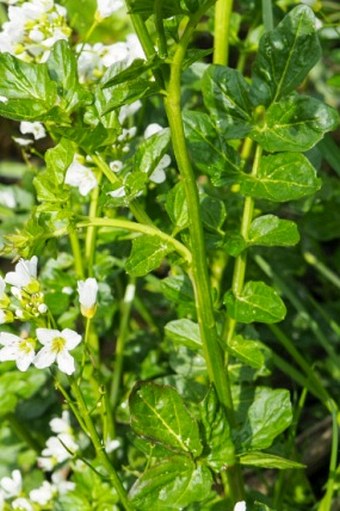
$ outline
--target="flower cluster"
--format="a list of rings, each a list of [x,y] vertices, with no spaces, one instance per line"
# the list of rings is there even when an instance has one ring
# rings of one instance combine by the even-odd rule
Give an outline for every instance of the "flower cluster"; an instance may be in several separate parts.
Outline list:
[[[54,0],[31,0],[19,5],[10,5],[8,11],[8,16],[9,20],[3,24],[0,34],[0,51],[9,53],[25,61],[45,62],[49,56],[51,48],[57,40],[63,39],[67,40],[70,35],[71,31],[67,25],[66,18],[67,13],[66,9],[58,4],[54,4]]]
[[[47,506],[49,508],[55,498],[70,491],[74,490],[75,484],[65,479],[66,472],[59,469],[52,473],[51,478],[51,482],[44,480],[40,486],[31,490],[27,496],[23,489],[22,473],[18,470],[13,470],[10,476],[3,477],[0,481],[0,509],[3,509],[5,502],[10,502],[11,509],[30,511]],[[46,443],[46,447],[42,452],[42,456],[38,458],[38,465],[45,471],[53,471],[56,465],[64,463],[72,457],[72,452],[76,452],[79,448],[76,442],[70,425],[70,421],[68,412],[64,411],[61,418],[55,418],[50,421],[51,430],[57,435],[48,439]]]

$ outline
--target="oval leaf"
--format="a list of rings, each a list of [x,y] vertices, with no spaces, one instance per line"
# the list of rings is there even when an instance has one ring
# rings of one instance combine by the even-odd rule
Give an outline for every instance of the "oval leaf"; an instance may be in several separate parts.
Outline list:
[[[252,245],[265,246],[292,246],[298,243],[300,238],[296,224],[292,221],[288,220],[283,220],[274,215],[265,215],[255,219],[250,226],[248,243]]]
[[[165,327],[165,333],[168,338],[175,343],[183,345],[193,350],[199,350],[202,348],[202,344],[198,324],[188,319],[184,319],[174,320],[168,323]]]
[[[320,181],[317,177],[316,172],[314,168],[306,157],[301,154],[291,153],[282,153],[261,158],[260,168],[256,177],[244,174],[242,176],[240,184],[240,190],[244,195],[248,195],[254,198],[270,200],[274,202],[282,202],[292,200],[296,200],[308,195],[315,193],[320,187]]]
[[[167,386],[162,386],[151,383],[143,383],[136,386],[131,394],[130,401],[131,425],[135,432],[139,435],[147,438],[154,442],[162,444],[169,449],[193,454],[194,456],[198,456],[202,451],[197,422],[188,412],[181,397],[174,388]]]
[[[245,323],[259,322],[268,323],[273,323],[278,322],[284,319],[286,312],[286,307],[276,291],[271,287],[260,281],[249,281],[244,287],[240,296],[235,296],[231,290],[225,295],[224,302],[227,307],[229,315],[238,322]]]
[[[133,240],[131,253],[126,263],[125,269],[131,276],[143,276],[145,275],[154,269],[158,268],[167,254],[173,251],[173,247],[171,247],[166,243],[155,236],[142,235]]]
[[[271,469],[278,469],[282,470],[293,469],[302,469],[306,466],[302,464],[293,460],[286,459],[279,456],[267,453],[260,452],[254,451],[255,452],[241,454],[239,458],[241,464],[243,465],[252,466]]]

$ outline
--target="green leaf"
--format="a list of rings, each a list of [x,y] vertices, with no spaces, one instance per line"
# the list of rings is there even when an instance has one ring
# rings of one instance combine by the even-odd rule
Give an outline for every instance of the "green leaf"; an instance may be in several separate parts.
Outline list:
[[[269,214],[256,218],[251,224],[249,231],[248,244],[260,246],[292,246],[298,243],[300,238],[298,230],[296,225],[293,221],[281,219],[274,215]]]
[[[203,465],[195,465],[190,459],[184,456],[174,456],[167,459],[163,459],[160,463],[146,470],[140,478],[135,483],[130,491],[129,496],[135,506],[141,511],[150,511],[151,509],[156,509],[160,511],[177,510],[182,509],[190,504],[194,502],[200,502],[206,498],[210,493],[212,484],[212,477],[208,468]]]
[[[227,307],[229,315],[238,322],[244,323],[261,322],[270,324],[283,320],[286,313],[286,309],[284,304],[275,289],[260,281],[248,281],[245,285],[240,295],[236,297],[231,290],[224,296],[224,302]]]
[[[167,386],[161,386],[150,382],[137,384],[134,388],[130,397],[130,402],[131,426],[137,434],[155,443],[160,443],[169,449],[177,452],[192,453],[195,457],[200,455],[202,451],[202,446],[200,440],[198,426],[196,420],[192,418],[185,406],[183,400],[174,388]]]
[[[263,368],[266,362],[266,359],[270,357],[270,351],[261,341],[245,339],[241,335],[237,335],[237,336],[233,338],[228,346],[228,350],[232,355],[236,357],[244,363],[256,369],[260,369]]]
[[[317,99],[306,96],[292,94],[291,96],[271,105],[264,115],[263,123],[256,125],[249,136],[261,145],[266,150],[271,152],[282,151],[296,151],[303,152],[309,150],[319,141],[320,141],[325,133],[334,129],[337,127],[339,120],[336,110],[326,105]]]
[[[207,114],[199,112],[184,111],[184,125],[186,138],[188,142],[189,150],[192,155],[195,166],[203,173],[211,178],[212,183],[216,186],[220,186],[235,181],[235,177],[239,171],[239,158],[235,150],[225,142],[221,135],[219,130],[214,124]]]
[[[226,218],[227,214],[226,210],[225,205],[221,200],[215,198],[208,195],[204,195],[200,197],[200,204],[202,220],[204,227],[213,231],[219,231],[221,228]]]
[[[22,399],[27,400],[38,391],[46,381],[46,375],[40,371],[31,368],[27,373],[23,373],[16,370],[10,371],[0,375],[0,390],[2,398],[0,404],[0,416],[1,416],[14,411],[19,400]]]
[[[46,64],[47,64],[49,74],[54,82],[56,82],[58,89],[58,94],[65,104],[65,105],[61,105],[62,110],[64,107],[67,112],[72,112],[78,105],[92,102],[91,101],[91,94],[81,87],[78,80],[77,63],[76,57],[68,42],[64,40],[59,40],[53,46],[49,57]]]
[[[188,347],[188,348],[196,351],[202,349],[202,344],[199,329],[199,325],[188,319],[182,318],[184,319],[174,320],[166,324],[165,329],[165,334],[172,342]]]
[[[300,5],[290,11],[275,29],[263,35],[260,41],[259,50],[253,68],[253,79],[252,92],[257,104],[267,105],[292,92],[304,79],[310,70],[319,61],[321,54],[321,50],[316,27],[316,18],[312,10],[308,6]]]
[[[145,98],[151,95],[153,95],[159,92],[159,88],[156,83],[142,78],[137,78],[124,83],[113,86],[106,89],[110,97],[105,109],[104,112],[106,114],[120,107],[131,103],[139,99]]]
[[[301,463],[268,453],[253,451],[253,452],[241,454],[239,457],[240,462],[242,465],[259,467],[263,468],[284,470],[291,469],[302,469],[306,467]]]
[[[129,0],[129,12],[134,14],[138,14],[149,17],[151,15],[155,13],[156,6],[157,2],[159,6],[159,10],[158,14],[163,18],[168,18],[179,14],[183,14],[185,11],[182,9],[180,0],[168,0],[165,2],[162,0]]]
[[[206,106],[211,113],[215,120],[219,131],[221,129],[225,138],[241,138],[247,135],[251,128],[251,121],[252,105],[249,98],[249,86],[239,71],[227,67],[216,65],[210,65],[204,75],[202,82],[204,101]]]
[[[156,133],[145,140],[139,145],[135,157],[134,168],[143,172],[150,176],[157,166],[169,147],[170,141],[170,132],[169,128],[165,128],[161,131]]]
[[[139,78],[143,74],[148,71],[157,67],[161,63],[160,59],[156,56],[147,61],[142,59],[136,59],[131,63],[127,66],[125,60],[116,62],[111,65],[107,70],[103,76],[100,82],[104,88],[105,88],[125,82],[132,79]]]
[[[256,177],[244,174],[241,175],[240,189],[241,193],[259,199],[265,199],[277,202],[282,202],[292,200],[296,200],[308,195],[315,193],[320,187],[320,181],[317,177],[316,172],[314,168],[306,157],[297,153],[284,153],[280,154],[272,155],[262,157],[259,170]]]
[[[177,232],[187,227],[189,221],[188,210],[185,193],[184,187],[182,182],[178,182],[167,194],[165,208],[172,222],[175,226]]]
[[[142,276],[159,267],[165,256],[174,250],[173,246],[168,245],[164,240],[160,240],[157,236],[143,235],[134,239],[132,243],[132,251],[126,263],[125,268],[128,273],[133,276]]]
[[[73,141],[87,153],[95,152],[101,148],[112,145],[117,142],[117,138],[120,131],[120,127],[107,129],[100,122],[96,127],[84,124],[79,126],[67,127],[62,126],[54,129],[55,134]]]
[[[37,194],[38,200],[44,204],[54,202],[64,203],[68,196],[68,192],[64,190],[63,184],[66,170],[72,162],[76,149],[76,145],[66,139],[62,139],[58,145],[47,151],[45,156],[46,166],[46,170],[39,173],[33,181]]]
[[[18,59],[7,53],[0,53],[0,96],[4,96],[8,101],[0,101],[0,115],[15,120],[44,120],[54,116],[51,112],[53,108],[56,116],[55,106],[57,103],[57,87],[55,82],[50,78],[46,64],[30,64]]]
[[[246,241],[241,234],[237,231],[228,231],[225,235],[225,241],[223,247],[230,256],[236,257],[241,253],[247,248],[247,243]]]
[[[236,422],[239,426],[234,429],[234,439],[240,452],[265,449],[271,446],[273,440],[287,428],[291,424],[292,418],[292,411],[289,391],[285,389],[273,389],[265,387],[249,388],[243,388],[237,387],[238,395],[234,395],[233,398],[235,409]]]
[[[206,458],[208,464],[214,471],[218,473],[229,465],[234,464],[234,445],[231,436],[230,428],[228,422],[225,412],[219,403],[214,387],[211,387],[201,405],[201,415],[204,432],[205,441],[208,451]]]

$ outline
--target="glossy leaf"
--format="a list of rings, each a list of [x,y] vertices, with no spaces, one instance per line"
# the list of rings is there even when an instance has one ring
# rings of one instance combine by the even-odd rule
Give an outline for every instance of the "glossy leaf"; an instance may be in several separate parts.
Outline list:
[[[262,157],[257,177],[252,177],[246,174],[241,175],[240,190],[244,195],[248,195],[254,198],[270,200],[276,202],[282,202],[292,200],[296,200],[314,193],[320,188],[320,181],[317,177],[316,172],[314,168],[306,157],[300,154],[292,153],[284,153],[280,154],[272,155]]]
[[[263,35],[260,41],[259,50],[253,68],[253,79],[252,92],[257,104],[267,105],[292,92],[304,79],[313,66],[318,62],[321,52],[316,26],[316,18],[312,10],[307,5],[299,5],[290,11],[275,29]]]
[[[134,388],[130,397],[130,402],[131,426],[137,434],[154,442],[163,444],[168,449],[178,452],[190,453],[198,457],[202,451],[202,447],[200,439],[198,426],[196,421],[189,413],[184,404],[183,400],[173,387],[157,385],[151,382],[138,384]]]
[[[231,435],[230,429],[226,415],[223,409],[219,404],[215,389],[211,387],[201,405],[201,414],[205,440],[208,451],[206,457],[209,466],[217,473],[222,469],[234,463],[234,446]]]
[[[324,134],[329,131],[335,129],[339,122],[339,118],[336,110],[326,105],[322,102],[312,97],[293,94],[277,103],[272,104],[265,113],[263,123],[255,126],[249,136],[255,140],[266,150],[271,152],[282,151],[296,151],[303,152],[312,148],[317,142],[321,140]]]
[[[260,467],[263,468],[284,470],[291,469],[302,469],[306,466],[302,464],[293,460],[290,460],[273,454],[253,451],[253,452],[241,454],[239,457],[241,465]]]
[[[257,387],[256,389],[250,388],[238,389],[238,394],[233,397],[235,409],[236,421],[239,426],[234,429],[234,439],[240,452],[265,449],[271,446],[273,440],[291,424],[292,418],[292,413],[289,390],[283,389],[273,389],[265,387]]]
[[[208,229],[215,231],[219,231],[221,228],[225,220],[227,215],[225,206],[224,202],[216,198],[212,197],[208,195],[204,195],[200,197],[200,202],[202,221],[204,226]]]
[[[228,350],[232,355],[236,357],[244,363],[255,369],[260,369],[264,367],[266,360],[270,355],[270,351],[261,341],[245,339],[240,335],[238,335],[233,338],[228,346]]]
[[[106,89],[109,99],[104,112],[106,114],[120,107],[131,103],[139,99],[145,98],[158,92],[158,87],[156,83],[142,78],[138,78],[125,83],[115,85]]]
[[[298,230],[296,225],[293,221],[281,219],[274,215],[265,215],[257,218],[252,222],[249,231],[248,243],[252,245],[269,246],[292,246],[298,243],[300,238]]]
[[[193,157],[193,161],[196,167],[204,174],[209,176],[213,184],[217,186],[235,181],[235,177],[238,173],[239,162],[239,158],[235,150],[222,138],[220,130],[215,126],[207,114],[196,112],[185,112],[184,117],[184,121],[185,133],[188,143],[189,150]]]
[[[130,491],[129,496],[135,506],[141,511],[149,511],[155,508],[155,503],[157,503],[157,510],[161,511],[176,510],[182,509],[192,503],[202,501],[210,494],[212,482],[212,477],[208,468],[203,465],[195,465],[193,461],[189,458],[184,456],[174,456],[167,459],[163,459],[160,463],[146,470],[133,486]]]
[[[239,71],[227,67],[216,65],[210,65],[204,75],[202,82],[204,101],[206,106],[214,118],[218,129],[222,131],[224,136],[228,138],[240,138],[245,136],[251,129],[251,121],[252,105],[249,98],[249,85]]]
[[[165,242],[156,236],[143,235],[134,239],[132,243],[132,251],[126,263],[125,268],[128,273],[133,276],[142,276],[159,267],[165,256],[173,250],[173,248]]]
[[[236,257],[244,251],[247,247],[247,243],[246,241],[240,233],[236,231],[228,231],[225,235],[225,241],[223,247],[227,253],[228,254],[234,257]]]
[[[165,327],[165,331],[166,337],[170,339],[173,342],[187,347],[193,350],[202,350],[202,344],[199,329],[199,325],[188,319],[184,318],[183,319],[175,320],[169,322]]]
[[[165,2],[161,0],[129,0],[129,12],[142,15],[147,16],[147,17],[155,13],[156,4],[159,3],[159,9],[158,13],[162,18],[166,18],[174,16],[179,14],[183,14],[183,9],[182,9],[180,0],[168,0]]]
[[[177,231],[182,229],[187,226],[189,221],[188,210],[185,193],[184,187],[182,182],[179,182],[167,194],[165,207],[168,214],[172,222],[175,226]]]
[[[54,107],[57,103],[57,87],[55,82],[50,78],[46,64],[30,64],[18,59],[7,53],[0,53],[0,95],[8,99],[8,101],[0,101],[0,115],[15,120],[42,120],[52,117],[56,117],[56,111]]]
[[[80,104],[90,103],[92,99],[90,94],[84,88],[80,86],[78,79],[77,62],[75,55],[67,41],[63,40],[59,40],[53,46],[48,60],[46,64],[48,68],[49,75],[57,85],[58,89],[58,94],[64,103],[62,106],[67,112],[74,110],[74,108]]]
[[[169,128],[164,128],[163,130],[151,136],[142,142],[138,147],[135,157],[135,162],[134,164],[135,168],[145,173],[150,176],[155,169],[166,152],[169,146],[170,142],[170,132]]]
[[[284,319],[286,312],[285,306],[275,289],[260,281],[248,281],[245,285],[240,295],[236,297],[231,290],[224,296],[224,302],[227,307],[228,314],[234,319],[239,322],[244,323],[260,322],[267,323],[275,323]]]

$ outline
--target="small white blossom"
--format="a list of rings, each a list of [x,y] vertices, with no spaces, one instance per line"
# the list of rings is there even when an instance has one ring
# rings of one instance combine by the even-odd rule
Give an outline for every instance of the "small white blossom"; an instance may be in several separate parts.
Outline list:
[[[110,16],[115,12],[121,9],[124,5],[124,1],[122,0],[97,0],[97,12],[100,18],[105,18]]]
[[[0,276],[0,300],[2,300],[5,296],[5,291],[6,283],[4,279]]]
[[[22,498],[18,498],[12,501],[11,508],[20,511],[34,511],[34,509],[32,505],[29,501],[28,499],[24,498],[20,497]]]
[[[75,154],[73,161],[66,171],[65,180],[65,184],[74,187],[78,188],[79,192],[82,196],[86,196],[93,189],[97,186],[97,181],[91,169],[80,163],[81,155]]]
[[[22,121],[20,124],[20,132],[23,134],[32,134],[35,140],[37,140],[46,137],[46,132],[42,123],[38,122],[34,122]]]
[[[37,368],[41,369],[49,367],[55,362],[57,363],[59,370],[69,375],[71,375],[75,370],[75,365],[73,357],[69,353],[69,351],[74,349],[81,341],[81,336],[73,330],[67,328],[61,331],[52,329],[38,328],[36,334],[39,341],[44,346],[38,353],[34,359],[33,363]]]
[[[13,140],[19,145],[23,147],[24,147],[28,146],[34,142],[32,139],[17,137],[13,137]]]
[[[71,295],[73,294],[73,290],[72,287],[68,286],[64,286],[62,289],[62,293],[67,295]]]
[[[0,95],[0,103],[7,103],[9,100],[10,99],[4,96]]]
[[[62,433],[57,436],[53,436],[49,438],[46,442],[46,446],[42,452],[42,456],[38,458],[38,465],[44,470],[50,471],[55,466],[71,458],[73,454],[78,450],[78,446],[75,442],[72,436],[66,433]]]
[[[125,187],[123,186],[120,187],[110,192],[107,192],[107,195],[111,196],[113,198],[122,198],[126,196],[126,194]]]
[[[97,303],[98,284],[95,278],[89,278],[84,281],[78,281],[77,285],[77,289],[79,296],[79,300],[81,307],[81,312],[84,317],[91,319],[95,315]]]
[[[123,124],[126,120],[137,112],[142,106],[142,104],[140,100],[138,100],[130,104],[122,106],[120,109],[118,117],[120,124]]]
[[[110,162],[109,166],[113,172],[118,173],[122,170],[123,166],[123,165],[122,161],[118,160],[113,160],[115,161]]]
[[[42,303],[38,305],[37,309],[40,314],[46,314],[48,310],[48,308],[46,304],[44,303]]]
[[[52,485],[47,481],[44,481],[40,487],[36,489],[31,490],[29,494],[30,499],[34,502],[38,503],[42,506],[46,506],[48,502],[52,499],[54,493],[54,489]]]
[[[25,288],[36,281],[37,275],[37,266],[38,260],[37,256],[34,256],[29,260],[20,259],[18,263],[16,264],[14,272],[8,272],[5,277],[5,282],[20,289]]]
[[[20,371],[25,372],[31,364],[35,356],[34,345],[33,340],[29,338],[22,338],[10,333],[6,332],[0,332],[0,344],[4,347],[0,349],[0,361],[15,361],[17,367]]]
[[[121,444],[119,440],[117,439],[112,440],[109,438],[108,438],[105,443],[105,451],[108,453],[110,453],[119,448]]]
[[[169,155],[165,154],[161,159],[156,167],[149,177],[150,181],[155,182],[153,183],[159,184],[165,181],[166,179],[166,175],[165,170],[171,163],[171,159]]]
[[[0,190],[0,204],[9,208],[15,208],[16,206],[16,201],[13,190],[9,189],[10,190]]]
[[[51,420],[49,423],[50,426],[52,431],[57,434],[64,433],[70,434],[72,431],[70,424],[70,415],[68,411],[64,410],[62,414],[61,418],[57,417]]]
[[[240,501],[236,503],[233,509],[233,511],[246,511],[246,502],[244,501]]]
[[[57,492],[61,495],[66,494],[66,493],[75,489],[75,483],[71,481],[69,481],[65,479],[66,475],[65,476],[65,471],[61,469],[56,471],[52,474],[51,478],[53,485]]]
[[[144,132],[144,138],[146,139],[159,132],[163,130],[163,127],[157,123],[152,123],[148,125]]]
[[[3,494],[5,499],[15,497],[19,495],[22,489],[22,478],[21,474],[19,470],[13,470],[11,476],[12,477],[3,477],[0,481],[0,488]]]

